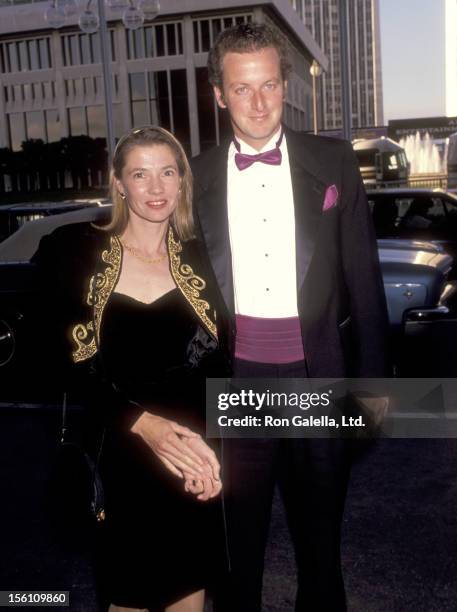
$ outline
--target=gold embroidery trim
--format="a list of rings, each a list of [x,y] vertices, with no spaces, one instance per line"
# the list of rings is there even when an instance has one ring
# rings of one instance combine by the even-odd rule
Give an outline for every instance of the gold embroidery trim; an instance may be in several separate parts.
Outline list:
[[[209,303],[200,297],[200,292],[206,288],[206,282],[200,277],[195,275],[190,265],[181,262],[179,254],[182,250],[182,246],[179,240],[174,239],[173,231],[170,226],[168,234],[168,248],[171,272],[178,287],[205,326],[212,335],[217,339],[217,331],[215,323],[208,317],[207,312],[210,308]]]
[[[88,305],[93,308],[93,320],[88,322],[86,325],[80,323],[75,326],[72,331],[72,337],[77,347],[72,354],[73,362],[78,362],[83,361],[91,357],[96,353],[100,338],[100,331],[103,313],[106,304],[117,282],[120,272],[122,257],[122,250],[119,239],[115,236],[111,236],[110,241],[110,249],[103,251],[101,257],[103,262],[107,265],[103,272],[99,272],[93,275],[89,282],[89,289],[86,301]]]

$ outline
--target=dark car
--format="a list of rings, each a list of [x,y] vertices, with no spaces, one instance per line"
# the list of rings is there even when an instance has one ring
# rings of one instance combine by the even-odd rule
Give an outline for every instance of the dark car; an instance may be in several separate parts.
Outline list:
[[[38,247],[41,238],[60,226],[66,224],[91,221],[104,223],[109,217],[110,204],[100,206],[78,207],[70,212],[45,216],[22,224],[19,229],[0,244],[0,387],[2,394],[0,400],[8,397],[11,390],[21,389],[22,394],[33,396],[37,387],[41,387],[42,380],[40,368],[41,364],[36,361],[39,355],[42,363],[46,362],[46,347],[42,347],[38,352],[34,345],[33,314],[37,288],[36,269],[31,260]]]
[[[428,241],[442,246],[452,257],[454,262],[450,274],[450,278],[457,278],[457,195],[438,189],[427,189],[400,188],[394,189],[367,190],[367,195],[370,207],[372,211],[377,237],[383,239],[392,239]]]
[[[82,209],[82,208],[104,206],[109,202],[105,199],[83,199],[79,200],[69,200],[58,202],[53,201],[39,202],[30,202],[0,205],[0,242],[1,242],[18,230],[21,226],[28,222],[50,216]]]
[[[440,245],[427,242],[393,239],[380,239],[378,243],[381,266],[388,309],[391,332],[392,356],[396,375],[404,377],[456,377],[457,371],[457,282],[449,279],[453,260]]]

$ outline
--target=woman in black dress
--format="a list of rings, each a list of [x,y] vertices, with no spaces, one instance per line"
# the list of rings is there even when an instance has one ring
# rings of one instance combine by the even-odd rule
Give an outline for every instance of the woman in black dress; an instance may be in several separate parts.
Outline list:
[[[215,299],[208,284],[210,275],[193,234],[191,207],[192,179],[186,156],[178,141],[162,128],[148,127],[133,131],[118,142],[112,163],[111,194],[114,206],[111,223],[102,229],[89,224],[63,226],[42,240],[37,258],[49,294],[58,294],[66,340],[60,343],[64,354],[70,355],[74,370],[91,371],[90,398],[95,406],[93,431],[104,433],[96,438],[102,446],[100,468],[105,490],[105,509],[98,568],[103,597],[110,612],[125,610],[165,610],[169,612],[202,612],[204,604],[204,588],[210,583],[219,553],[221,516],[219,464],[214,452],[204,440],[204,377],[224,374],[217,338]]]

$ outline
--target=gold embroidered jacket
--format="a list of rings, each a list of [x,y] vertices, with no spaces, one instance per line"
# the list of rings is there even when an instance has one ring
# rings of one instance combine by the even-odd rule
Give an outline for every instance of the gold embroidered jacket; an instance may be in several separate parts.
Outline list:
[[[116,285],[121,269],[123,252],[119,237],[99,229],[88,223],[80,223],[60,227],[50,235],[43,238],[34,260],[38,267],[42,298],[40,324],[43,328],[41,338],[55,354],[57,361],[77,363],[88,361],[98,352],[99,342],[104,310],[110,296]],[[181,242],[171,227],[167,236],[167,243],[171,272],[177,286],[194,311],[199,325],[198,338],[193,349],[188,355],[192,365],[197,365],[200,358],[210,345],[214,348],[217,344],[215,297],[208,283],[209,269],[205,266],[200,244],[195,240]]]

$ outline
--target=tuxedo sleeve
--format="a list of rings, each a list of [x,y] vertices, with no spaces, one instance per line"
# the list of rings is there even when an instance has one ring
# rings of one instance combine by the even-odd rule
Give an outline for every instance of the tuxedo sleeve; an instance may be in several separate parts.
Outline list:
[[[357,161],[351,146],[348,142],[344,150],[341,204],[341,236],[342,260],[346,284],[349,296],[355,362],[350,368],[356,377],[381,377],[389,375],[390,369],[388,362],[388,321],[386,301],[373,223]]]

